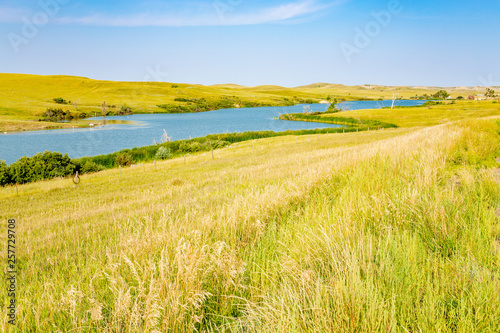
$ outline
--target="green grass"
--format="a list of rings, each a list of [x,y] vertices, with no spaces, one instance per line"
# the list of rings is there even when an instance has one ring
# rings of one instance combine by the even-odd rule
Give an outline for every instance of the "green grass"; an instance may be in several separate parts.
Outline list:
[[[401,128],[356,133],[277,137],[244,142],[214,151],[215,159],[208,153],[163,162],[119,170],[114,169],[82,177],[82,182],[76,187],[68,178],[19,186],[19,197],[14,187],[0,188],[1,220],[18,219],[18,331],[127,332],[159,331],[346,332],[483,332],[499,330],[500,304],[500,223],[494,212],[500,203],[495,157],[500,154],[499,121],[473,119],[420,129]],[[0,289],[0,306],[6,306],[6,290]],[[15,331],[3,319],[3,331]]]
[[[317,112],[317,113],[310,114],[300,113],[279,115],[281,120],[301,121],[312,122],[317,122],[335,124],[344,125],[350,127],[356,128],[356,130],[361,129],[365,130],[370,128],[374,129],[389,128],[394,128],[398,127],[397,125],[376,120],[372,119],[363,119],[351,117],[345,117],[338,113],[334,113],[335,117],[333,114]]]

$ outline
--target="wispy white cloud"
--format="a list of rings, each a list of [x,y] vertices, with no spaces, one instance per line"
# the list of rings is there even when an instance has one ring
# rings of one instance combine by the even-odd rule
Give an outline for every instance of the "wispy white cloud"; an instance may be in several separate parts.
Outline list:
[[[213,9],[202,13],[198,12],[196,14],[183,12],[178,14],[159,14],[143,13],[131,15],[126,15],[116,16],[108,14],[96,14],[79,17],[66,17],[56,18],[54,22],[61,24],[77,24],[98,26],[135,27],[147,26],[170,27],[197,26],[225,26],[248,25],[283,22],[299,22],[332,6],[340,4],[348,0],[343,0],[331,1],[327,3],[321,3],[316,0],[301,0],[285,4],[254,10],[249,12],[244,10],[243,6],[239,7],[223,8],[223,15],[221,15],[221,10],[216,7],[217,2],[214,2]]]

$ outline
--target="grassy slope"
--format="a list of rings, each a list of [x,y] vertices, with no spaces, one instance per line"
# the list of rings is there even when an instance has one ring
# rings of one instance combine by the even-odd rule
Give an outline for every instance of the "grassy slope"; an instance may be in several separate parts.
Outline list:
[[[247,87],[235,85],[220,85],[210,86],[178,84],[178,88],[172,88],[172,83],[152,82],[118,82],[93,80],[81,77],[61,76],[45,76],[14,74],[0,74],[0,131],[41,129],[53,127],[72,126],[74,124],[64,125],[53,123],[43,123],[36,121],[47,108],[61,108],[73,111],[73,106],[56,104],[51,99],[61,97],[70,101],[79,103],[78,111],[90,114],[100,111],[100,106],[104,100],[109,105],[126,105],[130,107],[136,112],[162,112],[156,105],[168,103],[175,104],[175,97],[208,98],[217,98],[223,96],[236,96],[242,99],[267,103],[281,103],[285,97],[291,99],[295,97],[304,99],[309,98],[323,100],[329,95],[350,99],[369,98],[373,99],[384,98],[392,98],[393,93],[397,93],[400,98],[407,98],[417,95],[434,93],[440,88],[409,87],[349,86],[326,84],[318,84],[295,88],[287,88],[276,86],[269,86]],[[479,92],[472,89],[467,90],[455,89],[450,91],[454,97]]]
[[[23,185],[17,198],[13,187],[0,188],[1,220],[17,217],[19,244],[19,328],[24,331],[105,331],[109,332],[218,330],[268,332],[439,331],[444,332],[499,331],[500,310],[500,249],[496,241],[500,234],[499,220],[493,212],[500,202],[494,169],[477,168],[478,163],[496,164],[493,159],[499,153],[498,124],[491,120],[472,120],[416,130],[404,128],[370,132],[300,137],[285,137],[257,140],[253,151],[251,142],[215,151],[215,161],[209,153],[188,158],[186,166],[181,158],[160,163],[157,170],[150,164],[119,171],[113,170],[86,176],[78,187],[66,179]],[[0,305],[5,309],[6,293],[2,287]]]
[[[74,102],[79,102],[78,111],[89,114],[100,113],[102,102],[106,101],[107,105],[125,105],[130,107],[137,113],[162,112],[157,104],[174,103],[175,97],[215,98],[234,95],[241,98],[258,101],[265,103],[276,103],[283,100],[279,94],[261,92],[257,90],[216,87],[208,87],[197,85],[178,84],[178,88],[172,88],[172,84],[168,83],[142,82],[123,82],[101,81],[78,77],[60,76],[44,76],[5,74],[0,74],[0,130],[12,130],[26,127],[30,129],[37,126],[48,126],[46,124],[35,122],[47,108],[61,108],[73,111],[74,107],[70,105],[62,105],[54,103],[52,99],[58,97]],[[293,95],[301,98],[309,95],[295,91]],[[49,126],[62,125],[53,123]]]

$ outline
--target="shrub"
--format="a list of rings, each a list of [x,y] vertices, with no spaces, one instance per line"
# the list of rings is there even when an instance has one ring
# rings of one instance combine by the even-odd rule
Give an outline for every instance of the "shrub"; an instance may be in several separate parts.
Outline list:
[[[62,109],[55,109],[49,108],[44,112],[43,116],[47,118],[43,120],[54,121],[58,121],[65,120],[63,119],[69,120],[73,119],[73,117],[69,111],[65,111]]]
[[[182,142],[179,146],[179,152],[196,152],[204,149],[201,143],[194,141],[184,141],[186,142]]]
[[[115,161],[119,166],[130,166],[132,163],[133,165],[133,160],[131,156],[128,154],[124,153],[116,156]]]
[[[117,115],[131,115],[133,113],[130,107],[125,106],[121,106],[120,110],[117,111]]]
[[[43,153],[39,153],[32,157],[23,157],[19,159],[9,167],[10,181],[13,183],[18,183],[20,184],[59,177],[64,177],[73,174],[77,169],[77,165],[71,160],[67,154],[63,155],[60,153],[47,151]]]
[[[0,186],[4,186],[11,183],[11,178],[9,172],[9,168],[5,161],[0,161]]]
[[[54,98],[53,101],[58,104],[68,104],[68,101],[64,100],[64,99],[60,97],[58,98]]]
[[[329,107],[325,113],[336,113],[340,111],[336,106],[336,104],[335,103],[331,103],[329,106]]]
[[[225,147],[231,144],[229,143],[231,142],[220,140],[216,140],[214,141],[207,141],[207,144],[209,144],[210,149],[216,149]]]
[[[163,146],[159,148],[155,156],[158,159],[165,160],[163,159],[168,159],[172,158],[172,154],[169,148]]]
[[[98,172],[99,171],[104,170],[104,166],[101,165],[91,161],[87,161],[81,166],[80,171],[82,174]]]

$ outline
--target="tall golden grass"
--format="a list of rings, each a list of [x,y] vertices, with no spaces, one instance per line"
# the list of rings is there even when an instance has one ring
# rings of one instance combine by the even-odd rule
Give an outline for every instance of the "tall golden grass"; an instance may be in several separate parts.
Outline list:
[[[250,142],[215,151],[215,160],[208,154],[173,160],[136,167],[84,176],[78,187],[66,179],[23,185],[18,198],[14,187],[0,188],[1,220],[18,219],[19,276],[18,323],[13,329],[2,316],[2,331],[45,332],[163,332],[216,331],[239,332],[447,332],[498,331],[500,314],[500,224],[494,212],[500,201],[494,158],[500,153],[497,119],[465,121],[416,130],[406,129],[301,137],[273,138]],[[0,301],[3,309],[8,299],[2,287]]]

